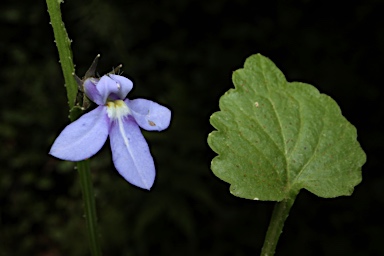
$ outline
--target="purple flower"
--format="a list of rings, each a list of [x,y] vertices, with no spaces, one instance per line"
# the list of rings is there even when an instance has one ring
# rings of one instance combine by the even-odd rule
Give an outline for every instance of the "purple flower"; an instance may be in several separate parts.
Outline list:
[[[109,134],[113,160],[114,164],[117,170],[126,180],[132,184],[145,189],[151,189],[155,178],[155,168],[153,159],[150,153],[149,147],[142,134],[139,127],[149,131],[160,131],[166,129],[169,125],[171,117],[171,113],[169,109],[154,102],[143,99],[136,99],[134,100],[124,99],[133,87],[132,81],[122,76],[111,74],[107,74],[100,79],[92,78],[87,78],[84,82],[84,90],[89,99],[96,103],[98,107],[82,116],[77,120],[66,127],[54,142],[49,153],[58,158],[71,161],[80,161],[89,158],[98,152],[102,148]]]

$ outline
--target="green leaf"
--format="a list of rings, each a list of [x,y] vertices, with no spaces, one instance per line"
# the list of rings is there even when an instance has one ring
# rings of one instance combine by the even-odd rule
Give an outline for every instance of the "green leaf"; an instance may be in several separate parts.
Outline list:
[[[342,115],[337,103],[327,95],[320,94],[318,90],[311,85],[298,82],[288,83],[280,70],[267,58],[257,53],[247,59],[243,68],[234,72],[233,77],[235,89],[231,89],[222,96],[219,103],[220,111],[213,114],[210,119],[211,124],[217,129],[208,135],[208,144],[218,155],[212,161],[211,168],[214,174],[222,180],[231,184],[230,191],[233,195],[248,199],[280,201],[297,193],[303,188],[319,196],[328,198],[351,194],[355,186],[361,182],[361,166],[366,162],[366,157],[357,140],[356,129]]]

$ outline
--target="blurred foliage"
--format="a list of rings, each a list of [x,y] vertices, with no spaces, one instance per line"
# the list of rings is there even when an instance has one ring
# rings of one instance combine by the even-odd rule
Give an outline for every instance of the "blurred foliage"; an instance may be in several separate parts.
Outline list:
[[[383,137],[383,92],[381,76],[383,67],[384,23],[382,16],[384,4],[381,0],[351,1],[342,6],[329,1],[297,0],[281,1],[222,0],[194,1],[190,0],[138,1],[67,0],[62,6],[64,20],[71,39],[78,75],[83,75],[96,54],[101,53],[98,72],[102,74],[122,63],[124,74],[134,81],[134,88],[129,97],[153,99],[173,110],[173,119],[170,129],[161,133],[145,133],[157,166],[157,179],[152,191],[148,192],[135,188],[124,181],[113,168],[108,145],[91,160],[94,179],[104,255],[246,255],[259,252],[274,203],[242,200],[229,195],[227,185],[212,175],[209,166],[214,153],[207,148],[206,136],[213,129],[209,124],[209,116],[218,109],[218,98],[231,87],[231,73],[240,67],[247,56],[259,52],[273,60],[286,75],[288,81],[298,80],[312,84],[336,100],[348,120],[357,127],[360,142],[369,157],[363,169],[363,181],[356,189],[352,197],[324,200],[304,192],[300,193],[293,208],[277,249],[277,255],[366,255],[383,255],[382,239],[384,230],[382,218],[384,178],[382,173]],[[1,68],[0,119],[0,255],[88,255],[80,190],[73,164],[52,158],[47,153],[53,140],[69,121],[62,75],[44,1],[6,1],[1,2],[0,15],[1,38],[0,43]]]

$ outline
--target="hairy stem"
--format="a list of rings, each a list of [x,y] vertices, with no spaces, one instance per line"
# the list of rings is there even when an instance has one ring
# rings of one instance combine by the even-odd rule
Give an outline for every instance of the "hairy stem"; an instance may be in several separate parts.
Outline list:
[[[74,65],[72,59],[72,52],[70,46],[71,42],[67,34],[61,15],[60,5],[61,1],[57,0],[46,0],[48,8],[48,11],[53,29],[56,45],[59,53],[59,57],[66,86],[69,109],[73,109],[75,103],[77,91],[77,84],[74,78]],[[89,160],[84,160],[86,161],[77,162],[77,168],[79,173],[80,181],[83,197],[86,223],[91,253],[92,256],[102,256],[97,229],[97,219],[92,181],[89,164]]]
[[[93,256],[101,256],[101,248],[99,243],[99,239],[97,227],[97,220],[95,202],[92,181],[89,164],[89,160],[85,160],[83,161],[77,162],[77,167],[80,179],[84,203],[85,217],[87,226],[88,236],[90,244],[91,254]]]
[[[65,82],[67,92],[68,104],[70,109],[72,109],[75,103],[77,91],[77,84],[73,76],[74,72],[74,66],[72,58],[72,52],[70,47],[71,41],[68,36],[62,19],[60,7],[60,1],[56,0],[46,0],[48,8],[48,12],[50,17],[50,22],[53,28],[54,35],[57,48]]]

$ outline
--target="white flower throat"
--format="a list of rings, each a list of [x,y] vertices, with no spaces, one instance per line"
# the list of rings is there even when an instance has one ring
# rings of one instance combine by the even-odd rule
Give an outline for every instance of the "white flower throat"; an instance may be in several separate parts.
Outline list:
[[[108,117],[112,120],[118,120],[123,118],[130,114],[131,114],[131,112],[129,108],[123,100],[116,100],[114,101],[108,101],[107,104],[107,111]]]

